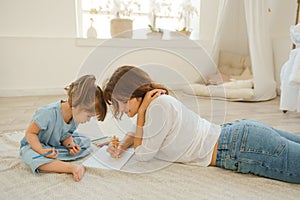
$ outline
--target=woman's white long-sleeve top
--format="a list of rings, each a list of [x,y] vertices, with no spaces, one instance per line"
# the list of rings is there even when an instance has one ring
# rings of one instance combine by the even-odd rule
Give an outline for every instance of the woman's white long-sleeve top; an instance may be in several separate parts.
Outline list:
[[[146,111],[145,122],[143,129],[143,137],[142,144],[135,149],[135,156],[137,160],[143,161],[147,161],[153,158],[173,162],[177,162],[188,163],[203,166],[207,166],[210,164],[215,143],[217,142],[221,129],[220,125],[213,124],[202,118],[197,114],[185,106],[179,101],[173,97],[168,95],[161,95],[150,103]]]

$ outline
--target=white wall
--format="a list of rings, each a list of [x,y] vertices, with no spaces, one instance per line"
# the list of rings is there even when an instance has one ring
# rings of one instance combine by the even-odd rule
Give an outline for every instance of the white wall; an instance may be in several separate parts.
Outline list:
[[[64,92],[62,87],[65,86],[75,79],[79,68],[84,59],[92,48],[90,47],[78,47],[75,40],[76,34],[75,5],[74,0],[28,0],[24,1],[14,0],[0,0],[0,22],[1,26],[0,31],[0,96],[19,96],[26,95],[63,94]]]
[[[24,1],[16,0],[0,0],[0,22],[1,26],[0,31],[0,36],[37,37],[55,37],[72,38],[76,37],[76,21],[74,17],[75,15],[75,0],[28,0]]]
[[[64,93],[62,87],[74,80],[82,63],[86,57],[93,48],[92,46],[78,46],[76,36],[75,0],[28,0],[24,1],[14,0],[0,0],[0,96],[22,95],[51,94]],[[288,57],[290,46],[288,29],[290,25],[294,23],[295,0],[268,0],[272,10],[271,14],[272,20],[271,30],[273,39],[275,66],[277,70],[277,76],[283,63]],[[211,12],[210,17],[199,19],[204,24],[200,28],[200,34],[201,39],[209,40],[213,33],[210,20],[215,20],[216,14],[208,8],[213,9],[218,0],[207,0],[206,4],[201,4],[203,10],[207,13]],[[222,45],[240,45],[239,49],[245,49],[244,45],[245,41],[241,37],[239,40],[229,39]],[[211,30],[202,34],[201,29],[207,29]],[[241,32],[243,27],[237,27]],[[233,23],[230,27],[234,27]]]
[[[56,94],[64,94],[63,86],[65,86],[75,79],[81,64],[91,48],[76,47],[75,43],[75,39],[69,38],[63,38],[11,37],[0,37],[0,53],[1,57],[0,62],[0,67],[1,71],[0,76],[0,96],[12,96]]]

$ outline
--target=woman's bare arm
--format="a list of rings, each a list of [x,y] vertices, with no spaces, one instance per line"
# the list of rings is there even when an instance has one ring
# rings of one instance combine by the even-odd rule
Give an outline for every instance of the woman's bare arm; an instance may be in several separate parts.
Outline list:
[[[136,132],[134,140],[134,149],[142,144],[143,132],[143,127],[145,123],[145,114],[148,107],[153,100],[162,94],[164,94],[166,91],[162,89],[153,89],[146,94],[140,107],[139,108],[138,112],[137,121]]]

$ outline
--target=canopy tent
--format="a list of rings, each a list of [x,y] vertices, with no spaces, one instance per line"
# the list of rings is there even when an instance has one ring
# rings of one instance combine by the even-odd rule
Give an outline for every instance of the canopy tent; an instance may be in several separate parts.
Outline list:
[[[251,99],[247,99],[247,101],[260,101],[272,99],[276,96],[276,89],[275,72],[273,60],[273,54],[272,43],[270,33],[270,21],[269,17],[270,11],[267,1],[255,0],[246,0],[242,1],[238,0],[205,0],[201,1],[202,7],[215,7],[215,13],[202,13],[202,18],[207,20],[214,21],[214,26],[206,24],[205,28],[205,21],[199,21],[202,26],[202,32],[200,32],[200,38],[212,41],[211,55],[217,64],[220,51],[228,51],[246,55],[250,55],[254,86],[254,95]],[[214,35],[211,39],[210,35]]]

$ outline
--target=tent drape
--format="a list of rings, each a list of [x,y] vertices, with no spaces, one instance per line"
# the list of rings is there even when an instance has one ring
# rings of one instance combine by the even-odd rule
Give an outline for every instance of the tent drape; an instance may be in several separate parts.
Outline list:
[[[223,30],[227,28],[225,23],[228,17],[232,17],[232,13],[239,13],[232,9],[238,9],[240,6],[232,6],[231,3],[240,3],[244,8],[244,12],[240,13],[245,16],[245,21],[241,21],[238,23],[245,23],[246,25],[248,41],[248,46],[250,54],[254,83],[254,97],[249,101],[259,101],[268,100],[276,97],[276,85],[274,73],[275,69],[274,68],[273,59],[272,46],[269,28],[269,22],[266,3],[267,2],[260,0],[228,1],[229,0],[218,0],[215,4],[216,9],[218,12],[215,22],[214,36],[212,40],[212,46],[211,55],[214,61],[218,62],[218,57],[220,50],[220,46],[221,40],[227,40],[226,35],[232,31],[236,31],[227,29],[226,33]],[[243,24],[236,24],[236,26],[243,26]],[[226,47],[221,48],[226,51]],[[237,33],[232,32],[233,35]]]
[[[267,13],[267,9],[265,6],[265,2],[260,0],[244,0],[244,4],[248,37],[249,43],[249,47],[251,58],[252,68],[254,80],[254,91],[255,95],[252,101],[268,100],[274,98],[276,95],[276,83],[274,79],[274,66],[273,61],[271,40],[269,31]]]
[[[214,61],[217,62],[218,60],[219,50],[220,50],[219,46],[220,40],[222,33],[222,29],[225,16],[227,10],[228,0],[219,0],[218,5],[218,9],[217,7],[218,12],[217,17],[215,30],[214,37],[212,43],[212,49],[211,54]]]

